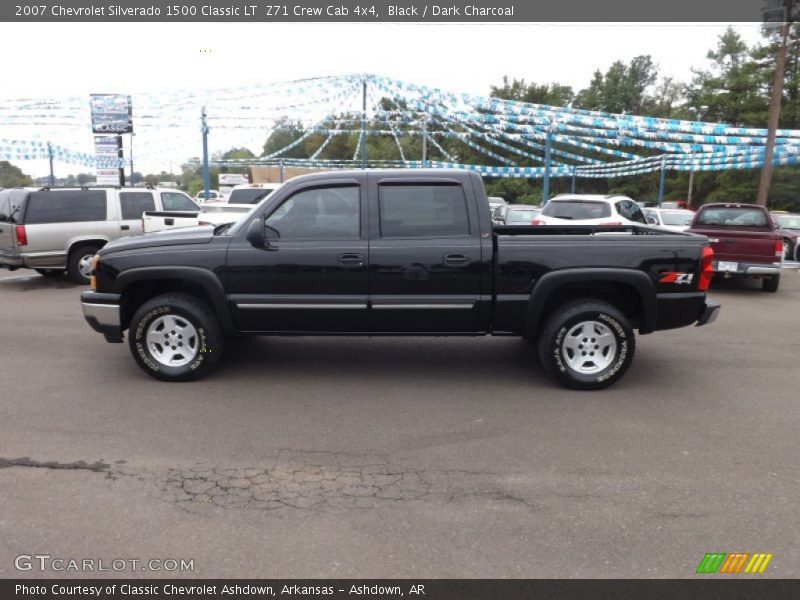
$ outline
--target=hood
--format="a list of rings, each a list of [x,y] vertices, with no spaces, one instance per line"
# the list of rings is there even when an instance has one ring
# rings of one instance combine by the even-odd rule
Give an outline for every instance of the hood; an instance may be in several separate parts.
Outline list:
[[[100,254],[107,254],[112,252],[151,247],[193,244],[208,244],[214,237],[214,226],[197,226],[171,229],[138,235],[125,237],[109,242],[100,250]]]

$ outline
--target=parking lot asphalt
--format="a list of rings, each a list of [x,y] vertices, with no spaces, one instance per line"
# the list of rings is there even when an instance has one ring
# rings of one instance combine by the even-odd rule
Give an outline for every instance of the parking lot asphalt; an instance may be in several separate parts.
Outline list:
[[[800,274],[787,270],[775,295],[737,281],[714,284],[710,295],[724,306],[715,324],[640,336],[633,367],[617,385],[598,392],[572,392],[559,387],[543,374],[532,346],[515,338],[255,338],[229,345],[220,369],[202,382],[161,384],[139,371],[124,345],[109,345],[83,321],[78,300],[82,287],[18,270],[0,275],[0,576],[388,577],[691,577],[706,552],[769,552],[775,555],[762,577],[800,577],[800,478],[798,474],[800,415]],[[44,554],[67,559],[193,559],[194,571],[58,572],[18,571],[13,564],[20,554]]]

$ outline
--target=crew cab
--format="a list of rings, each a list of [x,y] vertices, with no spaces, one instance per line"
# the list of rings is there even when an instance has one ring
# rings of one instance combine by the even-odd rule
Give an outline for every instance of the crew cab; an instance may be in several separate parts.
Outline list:
[[[735,277],[757,277],[762,279],[762,290],[769,292],[776,292],[779,286],[782,261],[784,251],[783,240],[773,219],[765,207],[753,204],[727,203],[717,203],[703,205],[696,214],[688,231],[707,236],[715,255],[713,270],[715,275],[726,278]]]
[[[469,171],[401,169],[322,173],[295,178],[266,198],[238,223],[159,232],[107,244],[93,260],[93,291],[81,295],[85,320],[109,342],[122,342],[126,330],[133,358],[146,373],[160,380],[188,380],[206,375],[219,361],[227,341],[245,334],[286,335],[483,335],[520,336],[537,344],[542,366],[562,384],[575,389],[598,389],[617,381],[630,366],[635,350],[635,334],[713,322],[720,306],[705,296],[711,275],[712,253],[705,238],[638,226],[492,226],[489,205],[480,176]]]

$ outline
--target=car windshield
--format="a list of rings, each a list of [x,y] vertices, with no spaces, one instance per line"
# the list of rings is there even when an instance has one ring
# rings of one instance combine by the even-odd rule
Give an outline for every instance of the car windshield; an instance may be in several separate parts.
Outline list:
[[[662,212],[661,215],[662,220],[665,225],[678,226],[686,225],[687,220],[691,220],[694,214],[689,211],[682,211],[680,212]]]
[[[538,215],[540,211],[536,209],[513,209],[508,211],[506,218],[506,223],[525,223],[530,224],[533,219]]]
[[[612,213],[610,205],[605,202],[581,200],[552,200],[545,205],[541,212],[542,216],[572,220],[583,220],[610,217]]]
[[[800,230],[800,215],[774,215],[780,227],[786,229]]]
[[[237,204],[256,204],[274,191],[272,188],[247,188],[245,189],[237,189],[232,192],[231,193],[228,199],[228,203]]]
[[[697,225],[736,227],[768,227],[766,213],[760,209],[744,207],[719,207],[717,208],[709,208],[702,211],[697,219]]]

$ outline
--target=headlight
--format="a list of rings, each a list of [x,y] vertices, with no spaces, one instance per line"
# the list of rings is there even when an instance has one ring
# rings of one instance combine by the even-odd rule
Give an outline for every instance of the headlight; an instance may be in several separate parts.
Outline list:
[[[95,273],[99,263],[99,258],[100,258],[98,254],[95,254],[91,262],[92,274],[90,278],[90,288],[95,291],[97,286],[96,281]]]

